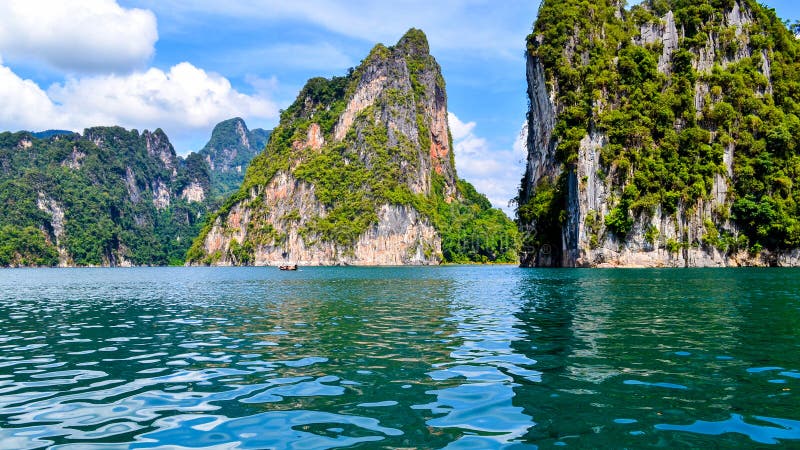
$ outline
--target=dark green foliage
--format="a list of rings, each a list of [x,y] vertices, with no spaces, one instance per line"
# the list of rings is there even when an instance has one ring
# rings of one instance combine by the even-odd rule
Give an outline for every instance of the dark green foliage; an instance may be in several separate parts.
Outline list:
[[[463,196],[461,200],[448,203],[441,197],[441,191],[437,191],[433,198],[433,206],[437,207],[432,215],[434,223],[442,238],[442,251],[445,262],[457,263],[477,262],[486,263],[490,262],[509,263],[517,262],[517,252],[520,245],[516,225],[500,210],[493,207],[485,196],[477,192],[473,186],[464,180],[458,180],[458,189]]]
[[[800,152],[796,141],[800,133],[800,43],[772,11],[753,0],[740,2],[753,13],[754,22],[743,29],[750,39],[739,37],[735,28],[723,26],[724,13],[734,6],[734,0],[647,0],[619,16],[616,0],[543,1],[535,28],[528,40],[528,52],[542,61],[549,84],[558,87],[557,103],[562,106],[554,133],[559,143],[557,157],[567,171],[571,170],[581,139],[594,129],[606,133],[609,143],[602,149],[601,162],[616,192],[623,194],[604,221],[609,229],[622,237],[629,231],[633,216],[654,211],[659,204],[665,213],[674,213],[680,205],[690,210],[699,200],[709,200],[716,176],[726,176],[723,155],[730,146],[734,155],[731,199],[732,209],[718,212],[718,217],[732,217],[750,241],[770,249],[797,247],[799,242],[800,192],[792,186],[800,173]],[[636,46],[640,24],[656,21],[670,10],[674,12],[677,28],[686,32],[673,56],[670,76],[658,72],[657,65],[662,45]],[[712,71],[699,74],[692,65],[712,35],[720,47]],[[723,66],[723,58],[733,59],[738,49],[749,42],[750,57]],[[696,85],[707,86],[701,111],[695,109]],[[770,78],[765,77],[761,51],[770,59]],[[540,201],[538,192],[523,200]],[[549,223],[555,223],[556,211],[550,211]]]
[[[58,262],[58,256],[57,249],[47,239],[46,235],[40,230],[31,226],[21,228],[9,225],[0,227],[0,267],[17,266],[55,266]]]
[[[193,157],[182,163],[171,153],[177,172],[173,180],[172,168],[167,168],[158,156],[148,154],[144,134],[116,127],[87,129],[82,138],[79,134],[57,135],[47,139],[37,139],[28,133],[0,133],[0,224],[9,240],[3,242],[6,249],[0,265],[54,265],[57,261],[53,244],[59,239],[71,265],[117,265],[124,259],[136,265],[182,264],[186,250],[197,232],[206,208],[205,204],[187,202],[179,197],[180,189],[192,181],[208,184],[208,174],[202,158]],[[153,202],[153,188],[159,183],[170,192],[170,206],[161,210],[156,209]],[[52,207],[52,201],[63,214],[63,235],[59,237],[51,214],[42,210]],[[152,140],[168,144],[166,136],[159,129],[150,135]],[[130,192],[126,179],[132,184]]]
[[[182,170],[177,175],[174,185],[175,191],[180,191],[194,182],[198,183],[202,187],[205,192],[209,192],[212,188],[212,180],[211,171],[208,163],[202,155],[198,153],[192,152],[186,158],[181,161]]]
[[[537,186],[530,200],[520,205],[517,210],[518,221],[524,230],[522,246],[528,248],[540,248],[545,245],[557,248],[561,247],[561,230],[564,220],[564,206],[566,202],[566,176],[562,175],[554,185],[547,180],[545,180]]]
[[[626,205],[621,205],[612,209],[610,213],[605,218],[605,224],[611,232],[622,238],[626,236],[633,226],[633,220],[630,216]]]

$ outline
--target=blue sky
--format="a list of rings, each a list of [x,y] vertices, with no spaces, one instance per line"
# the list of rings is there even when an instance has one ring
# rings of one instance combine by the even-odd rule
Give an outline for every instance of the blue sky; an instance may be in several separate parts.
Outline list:
[[[200,148],[206,142],[215,123],[233,116],[242,116],[250,127],[273,128],[277,123],[279,110],[288,106],[309,77],[342,75],[350,67],[358,65],[377,41],[392,46],[409,27],[421,28],[428,36],[432,52],[442,67],[448,89],[451,126],[457,146],[456,157],[459,174],[475,184],[497,206],[505,207],[509,198],[513,197],[524,167],[519,135],[526,113],[524,44],[538,10],[537,0],[397,0],[392,2],[312,0],[230,0],[225,2],[204,0],[6,0],[0,3],[0,130],[63,128],[79,131],[88,126],[117,124],[142,130],[160,127],[166,131],[180,155]],[[783,19],[800,20],[800,3],[795,0],[766,0]]]

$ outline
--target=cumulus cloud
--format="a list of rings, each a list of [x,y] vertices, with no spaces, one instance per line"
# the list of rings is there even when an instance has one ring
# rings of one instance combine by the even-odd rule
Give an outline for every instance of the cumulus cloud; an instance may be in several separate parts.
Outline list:
[[[13,130],[25,128],[30,124],[39,123],[44,118],[51,121],[52,125],[48,125],[44,128],[56,128],[64,125],[63,120],[56,111],[56,107],[41,88],[31,80],[24,80],[7,67],[0,65],[0,121],[4,128]]]
[[[492,149],[486,140],[476,135],[475,130],[477,124],[473,122],[464,122],[451,112],[447,116],[453,140],[457,169],[460,177],[465,179],[473,184],[479,192],[485,194],[494,206],[503,209],[508,215],[513,215],[513,209],[508,204],[511,199],[516,196],[519,182],[525,167],[527,128],[524,124],[522,129],[511,149]]]
[[[265,96],[244,94],[233,88],[227,79],[217,74],[207,72],[186,62],[174,66],[166,72],[156,68],[124,75],[111,74],[69,79],[63,83],[52,84],[45,92],[34,81],[22,79],[7,67],[0,66],[0,121],[5,128],[37,130],[53,128],[62,128],[79,131],[87,127],[102,125],[119,125],[130,128],[145,129],[163,128],[173,141],[200,135],[208,137],[211,127],[218,122],[236,116],[252,119],[272,119],[278,117],[277,105]],[[178,148],[185,151],[195,148]]]
[[[70,79],[63,84],[55,84],[48,89],[49,98],[63,105],[66,114],[82,116],[82,121],[95,123],[104,121],[131,126],[145,122],[175,126],[200,127],[235,115],[265,117],[277,116],[277,107],[268,100],[243,94],[235,90],[226,78],[200,69],[185,61],[174,66],[167,72],[155,68],[122,76],[110,75]]]
[[[0,51],[10,57],[36,58],[58,69],[81,72],[128,71],[144,65],[153,54],[158,35],[155,15],[149,10],[123,8],[114,0],[3,0],[0,4]]]

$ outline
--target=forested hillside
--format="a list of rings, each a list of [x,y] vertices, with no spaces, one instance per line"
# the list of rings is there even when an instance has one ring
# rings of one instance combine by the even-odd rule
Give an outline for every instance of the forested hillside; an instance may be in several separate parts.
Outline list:
[[[234,118],[222,122],[216,125],[207,144],[197,153],[205,159],[209,166],[211,177],[211,196],[218,200],[223,200],[227,196],[239,189],[250,161],[265,148],[271,132],[258,128],[250,131],[242,118]]]
[[[25,132],[0,134],[0,229],[6,238],[1,240],[0,265],[158,265],[182,263],[186,248],[196,233],[205,210],[204,194],[209,188],[208,172],[200,158],[178,159],[166,136],[161,130],[140,133],[116,127],[89,128],[82,134],[57,134],[40,140]]]

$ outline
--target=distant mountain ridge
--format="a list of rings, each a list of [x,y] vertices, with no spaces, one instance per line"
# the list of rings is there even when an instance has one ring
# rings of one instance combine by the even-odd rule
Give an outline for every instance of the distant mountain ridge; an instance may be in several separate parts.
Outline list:
[[[228,120],[216,128],[207,149],[212,148],[211,142],[230,142],[229,130],[244,130],[249,145],[236,147],[234,152],[219,151],[192,152],[184,158],[178,156],[163,130],[137,132],[119,127],[98,127],[85,129],[82,134],[59,130],[40,132],[0,132],[0,266],[118,266],[183,264],[186,251],[199,230],[208,212],[218,206],[226,192],[222,189],[214,191],[212,184],[216,177],[245,171],[255,151],[253,145],[263,145],[265,132],[261,130],[248,131],[243,119]]]
[[[207,209],[205,202],[210,181],[207,170],[194,159],[179,159],[162,130],[140,132],[119,127],[88,128],[82,134],[56,135],[46,139],[37,139],[30,132],[0,133],[0,229],[5,238],[0,249],[0,266],[22,266],[31,265],[94,266],[164,265],[182,263],[187,241],[191,241]]]
[[[70,135],[75,133],[68,130],[62,130],[53,129],[37,132],[32,132],[31,135],[39,139],[46,139],[54,136],[63,135]]]
[[[258,128],[249,130],[243,119],[237,117],[221,122],[214,127],[210,140],[198,153],[205,159],[209,166],[211,173],[211,195],[216,198],[220,198],[237,190],[243,181],[246,169],[252,159],[262,151],[267,144],[271,131]]]

